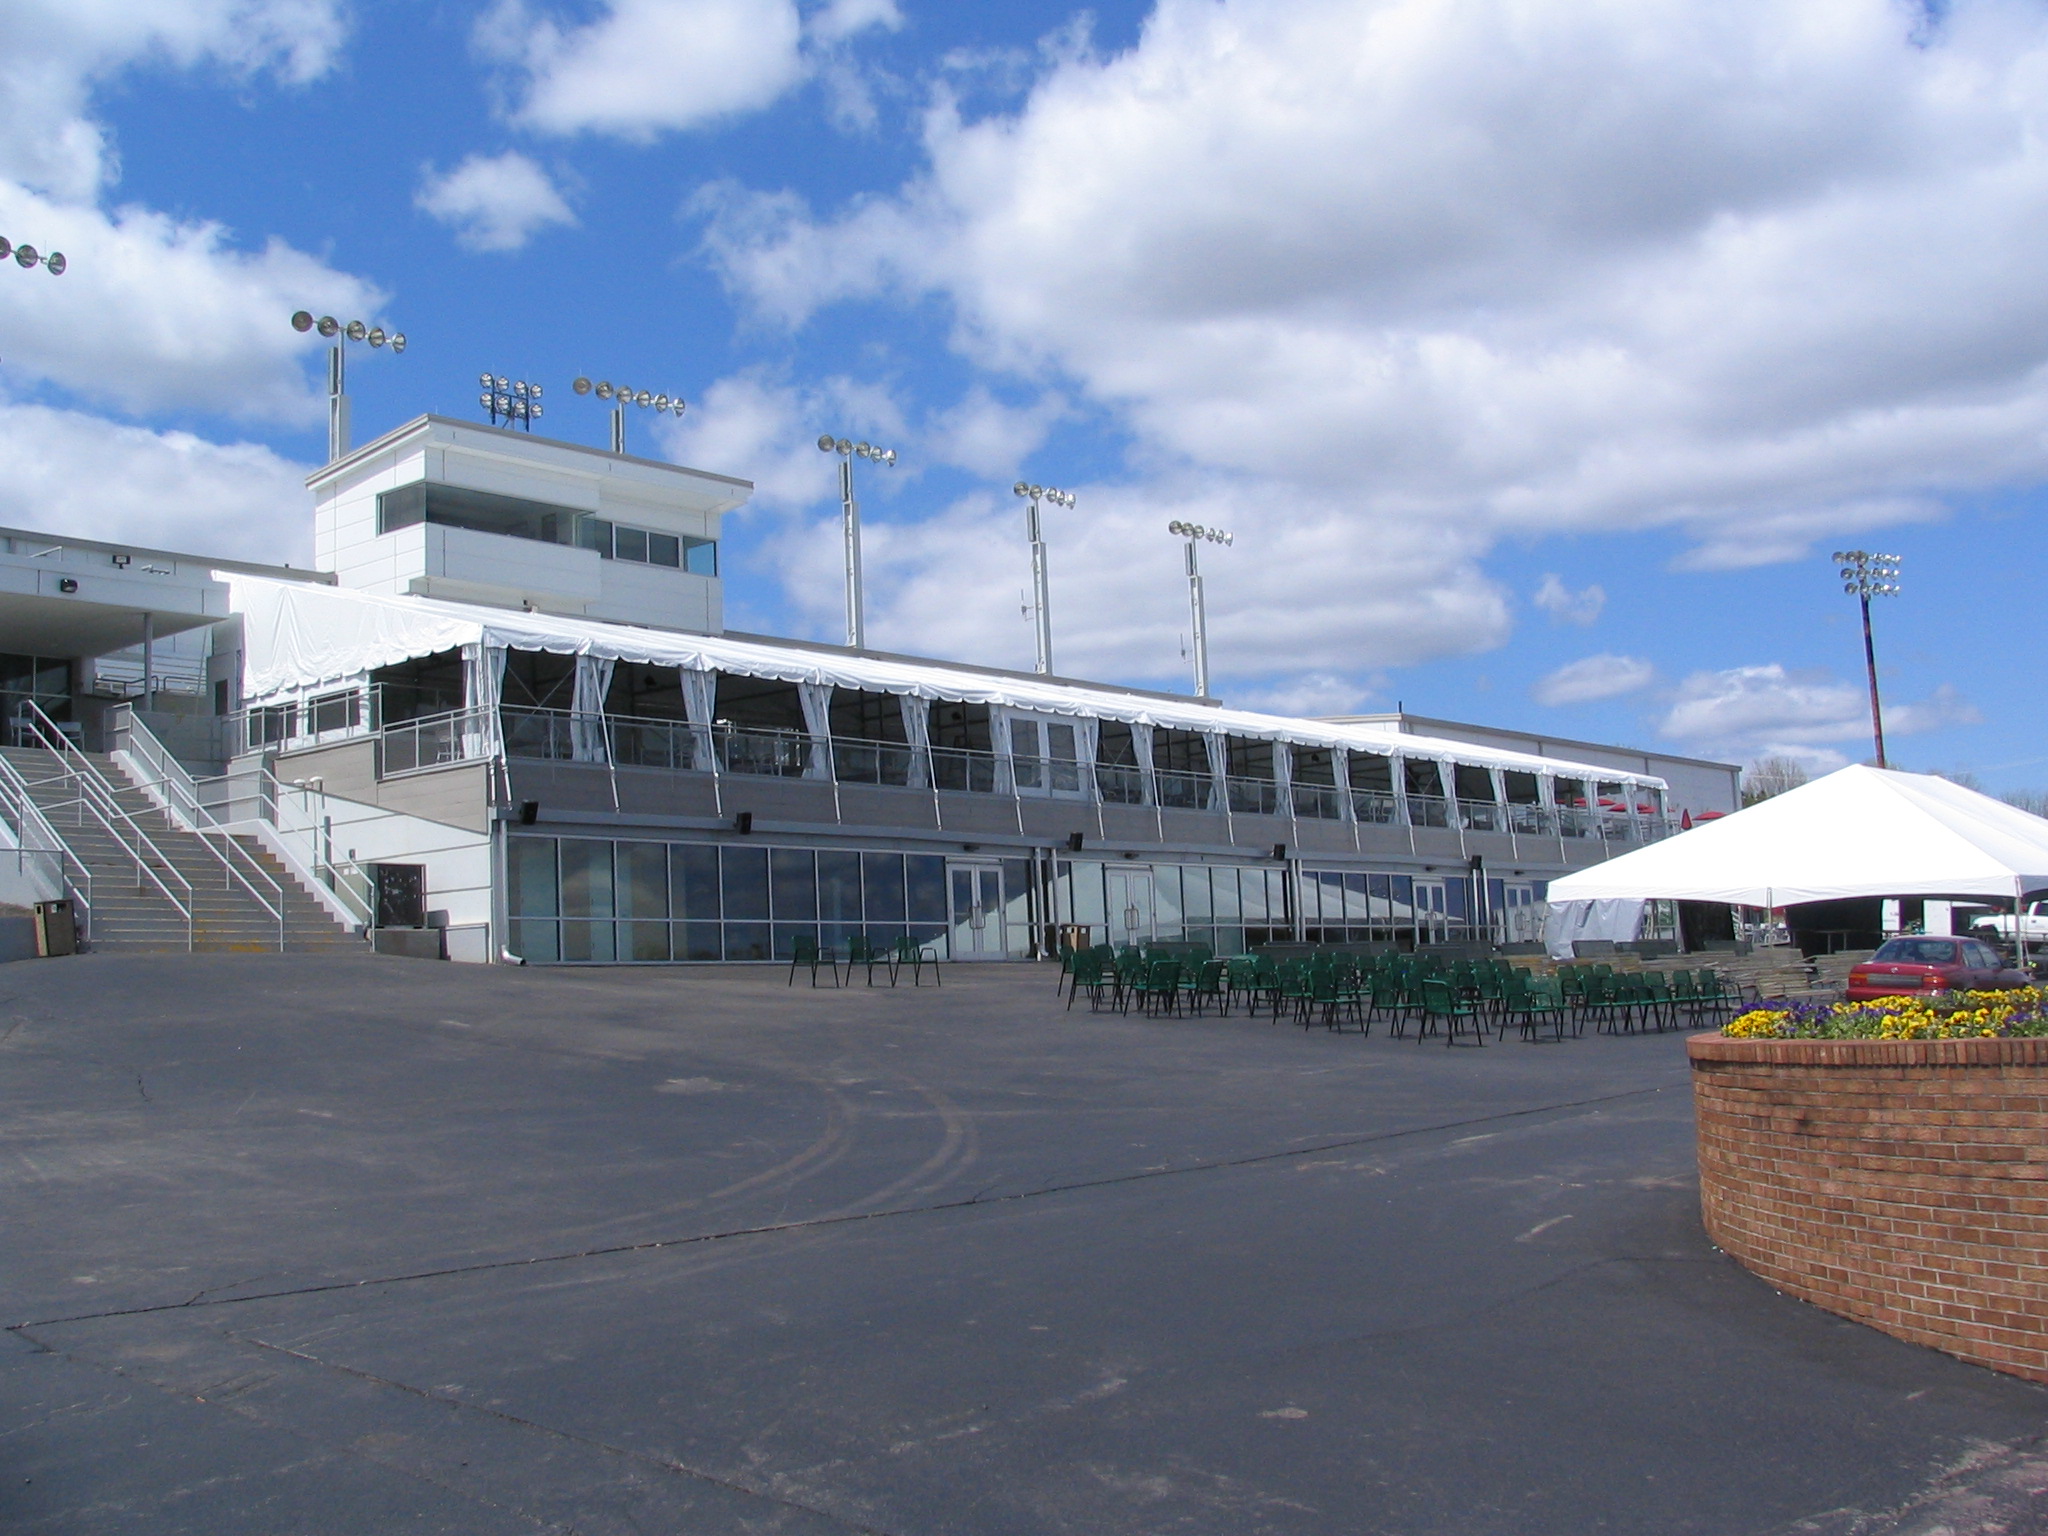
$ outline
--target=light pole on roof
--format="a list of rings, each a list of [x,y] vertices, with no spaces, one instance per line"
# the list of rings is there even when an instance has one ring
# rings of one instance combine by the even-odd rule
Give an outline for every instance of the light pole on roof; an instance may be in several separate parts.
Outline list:
[[[315,331],[330,342],[328,377],[329,409],[329,463],[337,461],[348,453],[350,448],[350,422],[349,403],[345,390],[345,341],[365,342],[374,349],[389,345],[393,354],[403,354],[408,341],[404,333],[388,333],[380,326],[368,326],[358,319],[343,324],[332,316],[314,317],[309,311],[299,310],[291,316],[292,327],[302,334]]]
[[[1887,767],[1882,725],[1881,707],[1869,603],[1873,597],[1898,595],[1901,589],[1897,582],[1901,568],[1900,556],[1893,554],[1876,554],[1860,550],[1836,551],[1832,558],[1837,565],[1845,593],[1858,597],[1861,614],[1876,762],[1880,770]]]
[[[1046,553],[1040,522],[1040,500],[1071,509],[1075,504],[1075,496],[1058,488],[1018,481],[1013,487],[1013,494],[1028,501],[1026,519],[1033,569],[1037,657],[1035,670],[1039,675],[1049,674],[1052,669],[1052,645],[1049,612],[1049,586]]]
[[[480,405],[488,411],[493,426],[502,418],[508,426],[516,422],[523,423],[530,434],[532,420],[544,414],[542,402],[543,386],[522,380],[513,380],[487,372],[480,374]]]
[[[657,414],[671,411],[680,418],[687,405],[680,395],[657,394],[644,390],[636,390],[607,381],[592,381],[588,376],[578,376],[572,383],[573,392],[581,397],[594,393],[599,400],[612,402],[610,448],[613,453],[623,455],[625,451],[625,408],[628,404],[655,410]]]
[[[853,489],[852,458],[860,457],[891,468],[898,458],[895,450],[841,437],[837,438],[828,433],[816,439],[820,451],[840,455],[839,479],[843,513],[843,532],[845,560],[847,646],[856,650],[864,648],[864,617],[858,508]]]
[[[1186,570],[1189,582],[1192,618],[1193,656],[1196,697],[1209,697],[1209,678],[1206,636],[1206,611],[1203,584],[1198,565],[1197,544],[1205,541],[1229,547],[1234,541],[1234,535],[1223,530],[1181,521],[1169,522],[1168,532],[1186,541]]]

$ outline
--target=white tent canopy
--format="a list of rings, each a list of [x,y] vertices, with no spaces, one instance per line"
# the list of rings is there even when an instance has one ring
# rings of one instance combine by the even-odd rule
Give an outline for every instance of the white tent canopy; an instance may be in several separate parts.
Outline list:
[[[408,596],[394,597],[223,573],[232,590],[232,607],[243,616],[246,698],[256,701],[357,678],[377,669],[460,647],[489,647],[597,657],[702,672],[721,670],[748,676],[1010,708],[1409,757],[1662,789],[1666,783],[1655,776],[1381,729],[1221,708],[1193,702],[925,662],[893,660],[840,650],[780,645]]]
[[[2005,900],[2048,887],[2048,821],[1941,778],[1856,765],[1649,847],[1551,882],[1548,894],[1552,904],[1611,899],[1671,899],[1722,902],[1760,907],[1856,897],[1977,896]]]

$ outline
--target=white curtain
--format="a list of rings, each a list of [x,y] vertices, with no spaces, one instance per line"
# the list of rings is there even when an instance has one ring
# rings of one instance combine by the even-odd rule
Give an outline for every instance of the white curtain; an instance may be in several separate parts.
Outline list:
[[[1079,769],[1081,790],[1092,796],[1096,792],[1093,776],[1099,745],[1099,723],[1094,717],[1072,717],[1075,734],[1075,748]]]
[[[830,707],[833,685],[805,682],[797,684],[806,730],[811,740],[806,760],[805,776],[811,778],[830,778],[832,774],[830,754]]]
[[[1290,798],[1292,778],[1292,748],[1285,741],[1275,741],[1270,744],[1275,788],[1275,807],[1280,814],[1289,814],[1291,806]]]
[[[1407,802],[1407,782],[1406,759],[1397,754],[1390,754],[1388,758],[1392,796],[1395,802],[1395,813],[1398,822],[1405,825],[1413,825]]]
[[[506,646],[481,642],[476,645],[463,647],[468,675],[468,705],[471,717],[465,733],[475,738],[471,756],[501,756],[504,750],[499,710],[507,652]]]
[[[922,789],[930,787],[929,768],[929,754],[930,742],[928,701],[918,696],[902,695],[899,700],[906,741],[911,751],[908,776],[909,787]]]
[[[1356,819],[1350,787],[1349,770],[1349,749],[1339,747],[1332,750],[1333,778],[1336,788],[1340,819],[1348,821]]]
[[[1203,732],[1203,736],[1212,784],[1209,809],[1226,812],[1229,805],[1227,783],[1227,753],[1225,739],[1221,733]]]
[[[994,759],[994,793],[1014,793],[1014,781],[1010,759],[1011,743],[1010,719],[1008,710],[997,707],[989,710],[991,742]]]
[[[716,771],[716,757],[711,730],[715,712],[717,675],[715,671],[686,668],[679,670],[686,714],[692,730],[694,766],[697,771]]]
[[[1637,936],[1645,904],[1641,899],[1601,899],[1548,903],[1543,940],[1552,959],[1567,960],[1574,958],[1574,943],[1583,940],[1633,941]]]
[[[1156,786],[1154,781],[1153,728],[1149,723],[1133,723],[1130,727],[1136,761],[1140,775],[1141,791],[1145,804],[1157,804]]]
[[[582,654],[575,658],[571,729],[572,754],[575,761],[600,763],[609,761],[609,744],[604,725],[604,705],[616,662],[611,658]]]

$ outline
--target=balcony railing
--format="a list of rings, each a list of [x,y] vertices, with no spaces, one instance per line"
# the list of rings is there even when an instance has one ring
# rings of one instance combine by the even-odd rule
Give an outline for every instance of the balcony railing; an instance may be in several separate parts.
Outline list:
[[[1354,817],[1360,823],[1384,825],[1398,824],[1400,818],[1397,798],[1390,792],[1353,789],[1351,793]]]
[[[847,783],[907,787],[913,783],[913,749],[903,744],[834,737],[831,746],[834,775],[838,782]]]
[[[458,711],[400,723],[386,728],[379,737],[379,777],[386,777],[488,756],[490,749],[489,717],[482,711]]]
[[[1136,805],[1145,803],[1143,772],[1135,765],[1097,763],[1094,772],[1099,792],[1104,803]]]
[[[1457,802],[1461,825],[1467,830],[1485,832],[1498,832],[1505,829],[1504,808],[1495,802],[1462,799]]]
[[[1311,784],[1295,783],[1290,788],[1295,817],[1325,820],[1341,820],[1343,813],[1342,797],[1336,787]]]
[[[1157,802],[1161,807],[1195,810],[1208,810],[1211,803],[1211,776],[1205,773],[1164,770],[1156,770],[1154,776]]]
[[[997,782],[995,754],[969,749],[935,747],[930,749],[933,783],[938,789],[950,791],[993,793]]]
[[[1280,814],[1279,788],[1272,780],[1233,777],[1226,779],[1230,812],[1244,814]]]
[[[1447,801],[1444,797],[1412,794],[1406,796],[1410,822],[1412,826],[1445,828],[1450,825]]]

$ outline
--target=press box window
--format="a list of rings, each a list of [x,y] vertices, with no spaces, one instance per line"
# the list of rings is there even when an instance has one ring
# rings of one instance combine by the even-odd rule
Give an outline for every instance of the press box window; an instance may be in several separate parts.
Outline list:
[[[706,576],[717,576],[716,542],[620,525],[604,519],[585,517],[577,528],[577,543],[604,558],[658,566]]]
[[[478,532],[559,544],[570,543],[581,515],[576,509],[422,480],[378,495],[378,532],[382,534],[423,523],[461,528]]]

